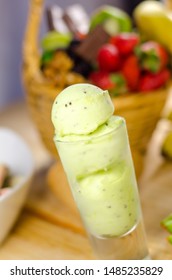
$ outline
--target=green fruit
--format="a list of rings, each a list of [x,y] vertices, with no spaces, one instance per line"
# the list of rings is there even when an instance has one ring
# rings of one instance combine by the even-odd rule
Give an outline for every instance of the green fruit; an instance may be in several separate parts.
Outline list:
[[[171,33],[172,27],[172,14],[162,3],[155,1],[144,1],[138,5],[137,6],[134,11],[133,16],[137,26],[147,39],[155,40],[167,47],[168,50],[172,52],[172,31]]]
[[[172,236],[171,234],[168,238],[168,240],[172,245]]]
[[[161,223],[163,227],[165,227],[166,230],[170,233],[172,233],[172,214],[169,215],[169,216],[164,219]]]
[[[172,160],[172,131],[168,133],[163,143],[162,148],[162,155],[170,160]]]
[[[44,37],[41,42],[41,45],[45,52],[46,51],[52,51],[59,48],[66,48],[69,44],[72,39],[72,37],[70,33],[66,33],[66,34],[59,33],[55,31],[50,31],[52,32],[48,32]]]
[[[111,35],[113,36],[120,32],[130,32],[132,28],[131,18],[130,18],[128,14],[121,10],[115,7],[104,5],[95,11],[92,15],[90,21],[90,30],[93,30],[97,25],[102,24],[107,32]]]

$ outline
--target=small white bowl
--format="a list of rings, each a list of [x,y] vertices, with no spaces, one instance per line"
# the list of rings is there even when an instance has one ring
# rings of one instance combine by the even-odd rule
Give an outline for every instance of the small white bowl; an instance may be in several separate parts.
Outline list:
[[[24,141],[21,137],[11,130],[6,128],[0,128],[0,163],[3,163],[7,165],[12,173],[18,175],[22,177],[16,184],[10,188],[8,192],[0,196],[0,242],[1,244],[12,228],[17,219],[26,199],[28,192],[31,178],[33,173],[34,167],[33,158],[31,152],[28,147]]]

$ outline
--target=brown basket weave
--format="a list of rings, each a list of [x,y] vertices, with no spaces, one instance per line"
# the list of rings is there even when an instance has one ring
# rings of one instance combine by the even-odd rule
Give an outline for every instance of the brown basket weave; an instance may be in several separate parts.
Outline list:
[[[24,41],[23,50],[23,81],[27,94],[27,98],[31,114],[43,141],[47,149],[55,156],[58,156],[53,141],[54,130],[51,121],[51,112],[52,104],[56,96],[63,88],[51,88],[46,82],[40,70],[39,65],[40,57],[38,43],[39,28],[43,7],[43,0],[30,0],[30,8]],[[112,99],[115,105],[115,114],[123,116],[126,119],[128,130],[131,148],[134,160],[137,175],[140,174],[142,167],[142,160],[146,147],[158,120],[162,109],[166,100],[168,90],[168,86],[166,88],[145,94],[137,93],[121,97],[116,97]]]

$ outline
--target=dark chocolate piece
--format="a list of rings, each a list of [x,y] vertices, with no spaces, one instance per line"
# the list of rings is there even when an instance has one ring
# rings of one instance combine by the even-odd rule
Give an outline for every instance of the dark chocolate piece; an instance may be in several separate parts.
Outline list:
[[[103,25],[97,25],[84,39],[80,44],[80,45],[75,48],[75,53],[81,57],[85,60],[89,62],[94,62],[96,59],[98,51],[103,44],[107,43],[110,37],[110,35],[106,32],[102,26]]]

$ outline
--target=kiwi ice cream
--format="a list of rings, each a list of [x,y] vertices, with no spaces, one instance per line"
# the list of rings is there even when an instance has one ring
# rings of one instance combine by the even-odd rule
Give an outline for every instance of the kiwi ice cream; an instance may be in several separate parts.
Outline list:
[[[130,152],[126,127],[124,119],[114,115],[114,107],[108,92],[89,84],[77,84],[64,89],[55,99],[52,110],[52,119],[55,129],[55,135],[54,140],[64,168],[75,200],[87,230],[93,235],[101,238],[106,237],[120,236],[124,235],[134,228],[140,219],[140,212],[137,188]]]
[[[86,135],[94,131],[101,125],[105,123],[114,112],[114,108],[109,95],[107,91],[103,91],[98,87],[87,84],[77,84],[69,87],[61,92],[57,97],[54,103],[52,111],[52,120],[55,127],[56,132],[59,136],[72,135]]]

